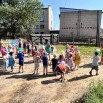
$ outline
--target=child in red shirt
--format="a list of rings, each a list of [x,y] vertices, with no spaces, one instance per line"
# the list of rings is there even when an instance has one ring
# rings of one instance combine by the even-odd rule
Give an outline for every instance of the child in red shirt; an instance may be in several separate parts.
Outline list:
[[[57,65],[56,69],[55,67],[55,72],[60,74],[61,76],[59,79],[62,81],[64,81],[65,77],[64,79],[64,75],[70,68],[70,67],[66,65],[58,64],[60,65]]]

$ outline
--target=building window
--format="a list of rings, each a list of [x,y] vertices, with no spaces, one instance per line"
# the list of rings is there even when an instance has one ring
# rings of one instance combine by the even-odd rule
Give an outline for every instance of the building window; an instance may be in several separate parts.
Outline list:
[[[40,25],[36,25],[35,28],[36,29],[40,29]]]
[[[44,11],[42,10],[40,14],[43,15],[44,15]]]
[[[44,22],[44,18],[42,16],[40,19],[40,22]]]
[[[40,29],[44,29],[44,25],[40,25]]]

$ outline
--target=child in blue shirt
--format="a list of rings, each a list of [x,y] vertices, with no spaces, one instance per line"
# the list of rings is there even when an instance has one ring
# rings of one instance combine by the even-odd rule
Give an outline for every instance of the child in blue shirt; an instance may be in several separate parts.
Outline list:
[[[9,59],[9,65],[11,68],[11,72],[13,72],[13,68],[15,64],[15,60],[13,54],[13,52],[8,53],[10,54],[8,61]]]
[[[22,67],[22,74],[23,72],[24,59],[24,54],[21,49],[20,51],[19,49],[19,53],[18,53],[17,57],[19,60],[19,72],[18,72],[19,74]]]
[[[42,59],[43,63],[43,69],[44,67],[43,71],[43,75],[49,75],[47,73],[49,72],[47,71],[48,65],[48,59],[47,54],[49,53],[45,52],[44,51]]]

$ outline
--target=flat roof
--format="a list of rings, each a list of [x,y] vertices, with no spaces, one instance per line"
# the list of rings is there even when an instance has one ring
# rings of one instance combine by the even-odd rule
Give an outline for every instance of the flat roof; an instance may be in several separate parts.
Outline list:
[[[60,7],[60,12],[72,12],[85,11],[101,11],[102,13],[102,10],[91,10],[81,9],[69,8]]]

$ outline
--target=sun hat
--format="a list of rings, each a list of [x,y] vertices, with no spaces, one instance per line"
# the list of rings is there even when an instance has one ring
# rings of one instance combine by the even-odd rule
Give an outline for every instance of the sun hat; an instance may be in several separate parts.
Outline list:
[[[57,54],[52,55],[55,57],[57,57]]]
[[[22,48],[18,48],[18,51],[21,52],[22,52]]]
[[[49,53],[45,52],[42,54],[46,55]]]

